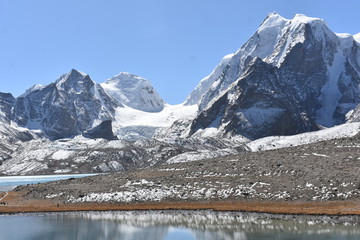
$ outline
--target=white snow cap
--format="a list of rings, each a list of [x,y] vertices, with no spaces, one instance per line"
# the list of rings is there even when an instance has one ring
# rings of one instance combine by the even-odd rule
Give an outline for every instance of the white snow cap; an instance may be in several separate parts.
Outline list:
[[[161,111],[164,107],[164,102],[160,96],[156,91],[148,80],[133,74],[125,72],[121,72],[121,73],[109,79],[101,85],[108,94],[121,103],[126,105],[132,108],[144,111],[151,112],[157,112]]]
[[[326,24],[324,20],[320,18],[317,18],[309,17],[303,14],[295,14],[294,18],[290,21],[293,23],[313,23],[320,22]]]
[[[360,42],[360,33],[356,34],[353,36],[356,42],[357,41],[359,44]]]
[[[287,19],[278,14],[279,13],[274,12],[273,13],[269,13],[262,23],[261,24],[257,31],[258,32],[260,32],[266,29],[266,28],[270,28],[279,26],[283,26],[285,23],[286,22],[290,20],[288,19]]]
[[[322,19],[318,18],[309,17],[303,14],[295,14],[295,16],[291,19],[287,19],[275,12],[269,14],[268,15],[262,23],[256,32],[260,33],[265,30],[269,28],[282,28],[286,25],[287,26],[292,25],[293,27],[291,28],[294,28],[299,25],[303,23],[308,24],[325,24],[326,26],[326,22]]]

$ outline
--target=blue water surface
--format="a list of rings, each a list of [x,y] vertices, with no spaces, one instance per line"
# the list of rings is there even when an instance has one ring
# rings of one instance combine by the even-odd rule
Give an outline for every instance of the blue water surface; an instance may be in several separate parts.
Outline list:
[[[98,175],[96,174],[63,174],[61,175],[50,175],[28,176],[10,176],[0,177],[0,192],[3,191],[8,191],[16,187],[16,186],[32,184],[43,183],[52,181],[63,180],[73,178],[78,178],[91,176]]]

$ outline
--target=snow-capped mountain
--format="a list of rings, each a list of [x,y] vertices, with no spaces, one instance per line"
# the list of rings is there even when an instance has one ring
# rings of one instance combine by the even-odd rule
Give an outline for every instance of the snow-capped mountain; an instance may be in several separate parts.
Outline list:
[[[101,85],[107,93],[115,99],[120,103],[135,109],[148,112],[160,112],[164,107],[164,102],[160,96],[153,87],[149,81],[136,75],[124,72],[121,73],[109,79]]]
[[[286,19],[275,13],[268,15],[254,35],[232,56],[226,57],[210,76],[202,80],[196,90],[204,86],[204,80],[209,82],[205,84],[210,86],[204,93],[198,102],[200,111],[198,115],[191,124],[190,134],[216,128],[215,134],[222,135],[240,134],[252,139],[273,135],[288,135],[317,130],[322,126],[329,127],[346,122],[346,115],[360,103],[360,46],[357,41],[358,37],[347,34],[334,34],[322,19],[307,17],[298,13],[293,19]],[[194,91],[187,101],[196,100]]]
[[[120,103],[115,103],[112,98],[108,96],[100,85],[91,80],[89,76],[76,70],[72,70],[67,74],[63,75],[56,81],[46,86],[35,86],[17,99],[14,108],[14,120],[18,125],[32,129],[40,129],[51,139],[57,139],[75,136],[105,120],[112,119],[115,113],[115,109]]]
[[[201,80],[199,84],[191,94],[187,100],[189,104],[197,102],[201,111],[210,101],[224,90],[242,74],[251,60],[255,57],[265,58],[270,55],[275,47],[277,39],[281,32],[287,20],[276,13],[273,13],[268,15],[259,28],[255,33],[236,53],[227,55],[223,58],[221,62],[209,76]]]
[[[39,85],[34,85],[18,98],[4,98],[9,104],[1,106],[6,110],[7,123],[11,120],[20,126],[32,130],[41,130],[47,138],[54,140],[84,134],[90,137],[87,133],[101,123],[111,120],[113,131],[119,138],[132,141],[144,138],[151,138],[159,128],[169,127],[175,121],[179,119],[194,119],[198,107],[190,106],[165,104],[159,95],[148,80],[132,74],[123,72],[101,84],[97,84],[86,74],[73,69],[68,73],[63,75],[56,81],[45,86]],[[114,139],[111,129],[107,129],[109,134],[105,134],[107,139]],[[94,134],[99,137],[103,134]]]

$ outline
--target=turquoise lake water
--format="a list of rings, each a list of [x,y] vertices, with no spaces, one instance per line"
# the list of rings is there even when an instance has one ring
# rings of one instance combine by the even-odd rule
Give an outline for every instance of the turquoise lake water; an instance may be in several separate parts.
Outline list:
[[[34,184],[39,183],[43,183],[52,181],[63,180],[71,178],[78,178],[96,175],[98,174],[63,174],[61,175],[50,175],[28,176],[10,176],[0,177],[0,192],[8,191],[20,185]]]
[[[69,240],[73,239],[80,240],[96,240],[109,239],[132,240],[263,240],[300,240],[304,239],[325,240],[360,240],[360,218],[354,217],[345,217],[338,219],[334,217],[286,216],[280,217],[264,214],[238,213],[203,211],[138,211],[118,212],[92,212],[36,214],[22,215],[0,215],[0,240]],[[21,185],[66,179],[74,177],[83,177],[92,175],[84,174],[64,175],[5,177],[0,177],[0,191],[7,191],[17,185]]]

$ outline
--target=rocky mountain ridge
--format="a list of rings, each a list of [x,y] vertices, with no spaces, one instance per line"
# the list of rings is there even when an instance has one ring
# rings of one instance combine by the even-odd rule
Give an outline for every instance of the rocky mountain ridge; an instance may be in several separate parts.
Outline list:
[[[227,56],[208,78],[204,78],[188,99],[188,104],[196,100],[195,95],[199,96],[198,89],[202,89],[203,94],[199,100],[199,113],[190,126],[190,136],[211,129],[217,136],[240,135],[253,139],[275,135],[290,135],[310,131],[318,130],[323,127],[330,127],[349,121],[355,121],[358,111],[353,111],[360,102],[360,45],[356,37],[348,34],[334,34],[322,19],[307,17],[298,13],[293,19],[286,19],[275,13],[271,13],[264,21],[252,37],[233,55]],[[200,87],[205,85],[209,85],[208,89]]]
[[[159,95],[151,85],[149,81],[135,75],[123,72],[108,80],[102,84],[95,83],[88,75],[77,70],[73,69],[68,73],[63,75],[56,81],[45,86],[36,85],[27,90],[26,92],[16,99],[12,97],[11,102],[1,102],[1,106],[6,112],[6,119],[9,124],[12,121],[22,127],[32,130],[41,130],[48,138],[53,140],[77,136],[93,128],[102,122],[110,120],[116,121],[116,109],[125,107],[125,106],[145,112],[159,112],[164,109],[165,104]]]
[[[16,100],[13,111],[14,117],[14,121],[20,126],[32,129],[37,129],[42,130],[47,137],[51,139],[58,139],[75,136],[93,127],[94,124],[98,124],[102,121],[110,119],[114,116],[115,110],[117,105],[112,98],[107,95],[100,85],[91,80],[89,76],[74,69],[67,74],[63,75],[56,81],[46,86],[38,87],[21,96]]]

